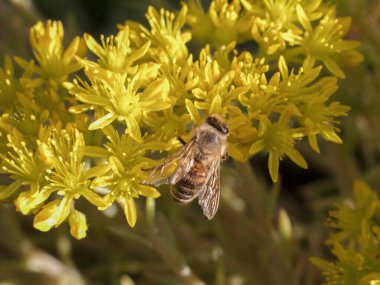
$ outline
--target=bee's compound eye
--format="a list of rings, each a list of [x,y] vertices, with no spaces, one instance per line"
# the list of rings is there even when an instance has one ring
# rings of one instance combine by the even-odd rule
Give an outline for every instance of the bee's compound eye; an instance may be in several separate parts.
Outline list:
[[[221,121],[221,120],[214,116],[211,115],[206,118],[206,122],[211,126],[217,130],[221,133],[227,135],[229,132],[229,130],[225,122]]]

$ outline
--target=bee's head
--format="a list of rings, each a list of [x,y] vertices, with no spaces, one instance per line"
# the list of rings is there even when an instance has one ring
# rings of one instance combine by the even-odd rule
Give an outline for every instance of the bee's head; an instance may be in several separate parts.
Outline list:
[[[222,117],[218,115],[214,114],[210,115],[208,115],[205,120],[206,123],[211,126],[219,132],[225,135],[228,135],[229,131],[229,129],[226,123]]]

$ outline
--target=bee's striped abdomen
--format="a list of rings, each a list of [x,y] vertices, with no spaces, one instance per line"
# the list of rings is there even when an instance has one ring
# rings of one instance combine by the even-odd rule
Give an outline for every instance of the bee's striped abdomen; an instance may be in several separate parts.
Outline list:
[[[191,169],[187,175],[183,179],[179,180],[173,189],[172,188],[171,194],[174,200],[180,203],[187,203],[193,200],[193,199],[198,193],[200,191],[206,180],[206,173],[204,165],[199,161],[195,161]]]

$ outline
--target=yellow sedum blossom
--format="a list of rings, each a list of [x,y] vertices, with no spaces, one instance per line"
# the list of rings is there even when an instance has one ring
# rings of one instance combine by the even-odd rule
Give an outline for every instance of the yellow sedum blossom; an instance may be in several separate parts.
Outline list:
[[[378,220],[379,208],[379,199],[375,191],[368,185],[364,182],[359,180],[354,183],[352,200],[339,202],[334,210],[329,213],[328,225],[336,231],[331,233],[327,241],[332,247],[333,261],[328,261],[321,258],[312,257],[311,261],[322,270],[325,278],[324,284],[328,285],[339,284],[377,284],[380,279],[379,268],[380,270],[380,262],[379,258],[380,250],[379,244],[380,236],[380,225]]]
[[[65,86],[76,98],[84,104],[72,107],[70,111],[77,112],[82,112],[89,109],[98,111],[97,119],[89,125],[89,130],[101,129],[116,120],[124,122],[127,127],[126,130],[136,141],[140,142],[142,137],[139,125],[143,115],[146,113],[158,111],[171,107],[171,102],[168,97],[169,89],[169,84],[167,79],[163,78],[157,78],[158,75],[157,66],[149,64],[141,64],[133,75],[114,73],[106,73],[104,77],[99,77],[97,70],[90,67],[85,70],[87,76],[90,80],[90,84],[82,82],[76,81],[72,84],[67,82]]]
[[[347,115],[349,108],[332,99],[338,87],[338,78],[344,78],[344,68],[360,63],[361,56],[356,50],[358,43],[344,38],[350,27],[350,19],[336,17],[334,6],[322,0],[232,0],[212,0],[207,8],[203,9],[201,1],[191,0],[183,3],[178,12],[149,7],[146,15],[148,26],[130,21],[118,26],[118,31],[97,41],[89,34],[74,38],[66,48],[63,44],[64,28],[60,21],[39,22],[31,28],[30,41],[35,59],[27,60],[16,57],[15,61],[22,69],[20,75],[14,71],[11,58],[6,57],[0,75],[0,171],[11,179],[7,185],[0,185],[0,200],[14,201],[17,210],[26,215],[35,214],[34,227],[42,231],[48,231],[68,220],[71,234],[78,239],[85,238],[88,228],[85,212],[76,210],[76,201],[83,198],[101,211],[114,204],[121,207],[128,223],[132,228],[136,223],[140,197],[156,198],[161,195],[156,188],[144,184],[150,169],[159,163],[151,158],[163,152],[171,153],[180,147],[179,135],[187,142],[193,134],[193,130],[209,114],[219,114],[225,118],[229,128],[227,151],[232,158],[239,161],[247,161],[260,152],[267,153],[269,173],[273,181],[279,181],[279,162],[286,156],[304,169],[308,165],[297,148],[297,141],[307,140],[314,151],[319,152],[318,138],[341,144],[338,125],[340,117]],[[333,76],[324,76],[328,70]],[[373,275],[366,275],[363,282]]]
[[[130,226],[133,227],[136,222],[136,211],[134,201],[140,195],[155,198],[159,197],[160,193],[153,187],[143,184],[143,182],[147,177],[147,173],[141,171],[142,168],[152,165],[151,160],[144,156],[147,150],[161,148],[164,144],[150,143],[136,143],[129,135],[125,134],[121,135],[111,127],[107,127],[104,131],[109,141],[106,146],[107,152],[105,154],[108,158],[107,166],[108,170],[94,179],[91,184],[91,188],[95,189],[100,187],[108,189],[109,193],[105,195],[104,199],[105,205],[99,208],[103,209],[115,202],[119,203],[123,210]]]
[[[193,34],[197,36],[204,44],[209,44],[215,47],[226,45],[233,41],[240,42],[247,40],[252,20],[252,18],[250,14],[243,10],[240,0],[234,0],[230,4],[228,0],[217,0],[211,1],[207,14],[205,13],[201,4],[200,0],[192,0],[188,2],[189,12],[188,22],[192,29]]]
[[[273,123],[265,116],[261,116],[259,128],[257,134],[258,138],[251,146],[249,150],[250,155],[253,155],[263,150],[269,153],[268,162],[269,173],[273,181],[277,182],[278,178],[279,162],[285,155],[298,165],[304,168],[307,168],[307,163],[303,157],[294,147],[295,142],[303,136],[302,132],[299,130],[290,128],[289,124],[292,114],[291,110],[282,113],[277,123]]]
[[[124,73],[129,72],[135,64],[135,62],[145,55],[149,49],[150,45],[149,41],[137,49],[132,48],[129,33],[129,27],[125,26],[116,36],[111,36],[106,38],[101,34],[101,46],[90,34],[85,34],[84,38],[89,49],[93,53],[97,56],[99,67],[115,72]],[[83,66],[97,66],[97,64],[87,60],[82,61]]]
[[[4,67],[0,71],[0,112],[11,109],[14,105],[15,101],[14,99],[19,89],[19,83],[15,80],[14,75],[14,67],[11,58],[8,56],[6,56],[4,62]]]
[[[187,14],[187,6],[183,4],[182,8],[177,15],[169,11],[162,8],[158,11],[150,5],[146,14],[147,19],[151,29],[149,30],[140,24],[138,27],[141,31],[143,37],[152,42],[152,47],[149,54],[154,58],[160,57],[162,53],[166,54],[171,59],[173,63],[184,63],[188,59],[189,53],[186,44],[191,38],[191,33],[181,31],[185,23]]]
[[[299,21],[297,14],[296,7],[301,3],[311,20],[317,20],[323,15],[323,11],[320,6],[321,1],[314,0],[310,1],[288,0],[270,0],[258,1],[242,0],[242,4],[245,8],[253,16],[253,23],[251,29],[252,37],[260,44],[260,48],[269,55],[272,55],[285,49],[289,46],[294,46],[297,40],[302,39],[302,30],[299,26]]]
[[[335,13],[335,9],[331,8],[324,16],[316,27],[313,27],[308,16],[305,12],[301,5],[297,5],[296,9],[299,20],[305,30],[304,37],[296,43],[303,47],[299,50],[306,55],[305,61],[308,66],[313,66],[316,60],[321,60],[325,66],[331,73],[340,78],[344,78],[345,76],[336,57],[341,58],[346,58],[345,62],[355,65],[361,62],[363,58],[358,52],[353,50],[361,44],[358,41],[346,40],[341,39],[348,33],[351,22],[350,18],[336,18]]]
[[[34,55],[39,65],[36,69],[43,79],[64,80],[69,74],[82,68],[75,58],[76,55],[80,55],[84,52],[83,43],[79,37],[75,37],[66,49],[64,47],[62,41],[63,41],[64,31],[62,22],[58,21],[52,21],[48,20],[45,26],[42,22],[38,22],[35,26],[31,28],[30,35],[30,41]],[[20,62],[25,65],[24,61]]]

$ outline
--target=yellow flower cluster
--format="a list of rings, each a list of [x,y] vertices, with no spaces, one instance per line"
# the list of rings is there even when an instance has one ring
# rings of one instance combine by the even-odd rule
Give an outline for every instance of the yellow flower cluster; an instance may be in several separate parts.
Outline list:
[[[326,280],[323,284],[329,285],[338,284],[377,284],[380,279],[380,262],[379,258],[380,252],[379,242],[380,238],[380,226],[378,218],[379,212],[379,199],[375,191],[362,181],[356,181],[353,188],[353,199],[336,205],[336,209],[330,212],[330,217],[328,221],[328,225],[337,231],[331,234],[327,241],[333,247],[332,252],[336,260],[332,262],[316,257],[311,258],[311,261],[322,270]]]
[[[49,21],[45,24],[39,22],[31,29],[30,40],[35,59],[29,61],[16,57],[15,61],[23,70],[22,76],[15,78],[12,59],[6,57],[4,68],[0,70],[0,131],[1,171],[11,179],[11,183],[0,187],[0,199],[14,200],[18,210],[25,214],[36,213],[34,225],[38,230],[47,231],[68,219],[72,235],[79,239],[85,237],[87,229],[86,216],[75,208],[75,201],[83,198],[102,211],[114,203],[121,205],[129,225],[134,226],[136,219],[135,199],[141,196],[156,198],[161,194],[154,188],[143,184],[148,169],[158,163],[151,159],[151,152],[173,151],[178,145],[177,136],[190,137],[192,126],[201,123],[206,114],[218,114],[225,117],[229,126],[228,152],[235,160],[244,161],[261,152],[268,153],[268,168],[273,181],[278,179],[279,162],[286,156],[305,169],[308,164],[295,147],[298,140],[307,138],[312,149],[319,152],[317,137],[340,144],[336,118],[346,115],[349,108],[331,100],[331,96],[337,89],[337,77],[344,78],[342,67],[359,63],[362,56],[354,49],[359,43],[342,39],[351,26],[348,18],[336,18],[334,6],[322,5],[322,1],[268,0],[255,1],[243,0],[213,0],[206,13],[198,0],[189,0],[178,13],[150,7],[147,12],[148,27],[129,21],[119,27],[119,33],[97,40],[86,33],[83,38],[76,37],[65,49],[62,43],[64,32],[62,23]],[[196,44],[202,43],[199,54],[189,49],[190,39]],[[325,68],[335,76],[324,76]],[[91,59],[86,57],[86,51],[93,53]]]

